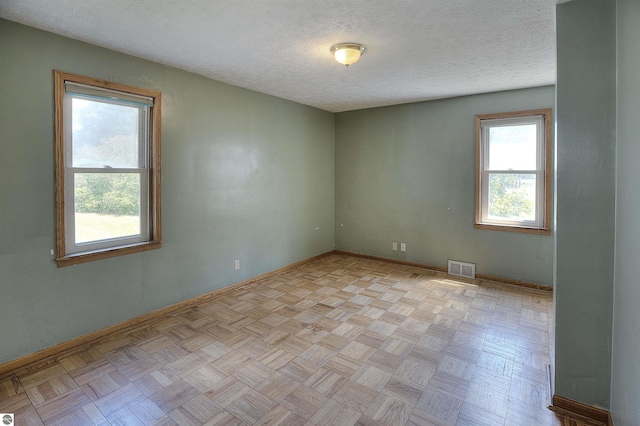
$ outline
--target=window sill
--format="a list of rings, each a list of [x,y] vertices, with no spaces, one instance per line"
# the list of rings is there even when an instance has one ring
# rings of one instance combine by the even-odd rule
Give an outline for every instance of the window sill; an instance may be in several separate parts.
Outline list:
[[[552,231],[548,228],[535,228],[520,226],[499,225],[487,224],[475,224],[476,229],[497,231],[514,232],[533,234],[542,235],[550,235]]]
[[[58,258],[56,258],[57,266],[62,267],[74,265],[110,258],[157,249],[161,247],[162,241],[153,241],[137,244],[111,248],[102,250],[73,254]]]

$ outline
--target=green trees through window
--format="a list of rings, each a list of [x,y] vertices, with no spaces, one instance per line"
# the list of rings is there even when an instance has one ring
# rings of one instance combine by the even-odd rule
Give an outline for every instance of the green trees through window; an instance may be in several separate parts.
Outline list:
[[[528,218],[533,217],[534,213],[535,197],[535,178],[532,183],[531,175],[501,174],[492,174],[490,177],[489,190],[489,204],[488,208],[490,217],[510,218]]]
[[[140,215],[140,205],[139,200],[140,184],[138,175],[130,174],[93,174],[79,173],[75,175],[75,198],[76,212],[81,213],[90,213],[121,216],[123,215],[136,216]]]

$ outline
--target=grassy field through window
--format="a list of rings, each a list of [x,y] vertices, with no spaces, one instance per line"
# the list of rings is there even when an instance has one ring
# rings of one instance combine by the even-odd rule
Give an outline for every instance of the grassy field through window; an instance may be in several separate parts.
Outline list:
[[[93,213],[75,213],[75,220],[76,243],[108,239],[134,235],[140,234],[140,216],[114,215],[104,215]]]

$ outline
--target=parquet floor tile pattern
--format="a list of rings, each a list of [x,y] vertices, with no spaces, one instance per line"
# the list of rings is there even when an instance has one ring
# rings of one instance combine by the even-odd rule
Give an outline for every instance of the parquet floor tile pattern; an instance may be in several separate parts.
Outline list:
[[[484,281],[470,283],[456,281],[442,273],[390,263],[334,254],[294,269],[102,339],[92,345],[36,365],[29,366],[0,378],[0,412],[15,413],[16,425],[408,425],[524,426],[561,424],[548,408],[547,366],[550,362],[550,329],[552,322],[552,294]]]

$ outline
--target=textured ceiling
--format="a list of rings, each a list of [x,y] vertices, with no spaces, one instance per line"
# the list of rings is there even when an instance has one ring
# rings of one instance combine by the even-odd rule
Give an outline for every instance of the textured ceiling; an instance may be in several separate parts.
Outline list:
[[[0,17],[199,74],[234,85],[273,95],[333,112],[551,84],[555,83],[555,6],[558,0],[180,0],[117,0],[99,1],[77,0],[0,0]],[[360,61],[347,69],[333,60],[329,47],[340,42],[360,42],[367,49]]]

